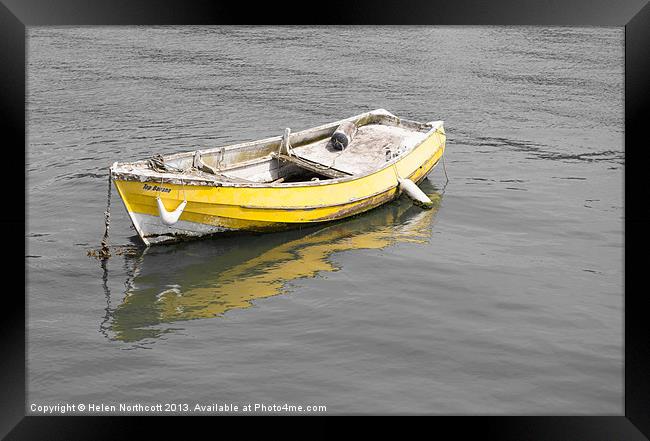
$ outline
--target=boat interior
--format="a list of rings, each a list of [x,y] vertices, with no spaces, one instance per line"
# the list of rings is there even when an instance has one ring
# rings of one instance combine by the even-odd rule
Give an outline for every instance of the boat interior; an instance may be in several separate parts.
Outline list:
[[[197,179],[242,184],[252,184],[279,185],[299,182],[328,180],[366,174],[381,168],[387,163],[407,153],[424,140],[437,122],[423,123],[401,119],[382,109],[344,120],[293,133],[288,129],[280,136],[223,147],[193,151],[164,156],[158,155],[149,160],[116,164],[119,171],[134,173],[154,179],[164,177],[192,180]],[[354,123],[354,130],[345,149],[333,141],[333,135],[346,120]]]

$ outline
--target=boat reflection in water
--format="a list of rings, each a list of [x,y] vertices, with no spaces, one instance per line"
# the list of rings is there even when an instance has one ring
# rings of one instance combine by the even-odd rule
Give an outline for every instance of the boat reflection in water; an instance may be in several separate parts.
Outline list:
[[[288,282],[301,278],[313,277],[322,272],[340,270],[328,259],[333,253],[359,249],[380,249],[399,242],[412,242],[427,243],[431,236],[431,227],[441,200],[441,195],[429,181],[425,180],[420,186],[435,204],[432,210],[421,210],[404,197],[357,217],[320,227],[261,235],[235,236],[148,249],[137,257],[125,257],[127,266],[131,267],[126,292],[120,304],[112,309],[109,292],[106,318],[101,328],[108,338],[126,342],[135,342],[157,338],[167,332],[174,331],[173,322],[220,316],[233,308],[249,308],[254,300],[282,294]]]

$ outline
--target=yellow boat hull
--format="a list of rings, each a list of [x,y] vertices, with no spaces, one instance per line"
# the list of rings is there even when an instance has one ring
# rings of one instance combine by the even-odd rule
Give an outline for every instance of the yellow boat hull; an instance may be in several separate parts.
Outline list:
[[[306,224],[338,220],[364,212],[398,197],[400,193],[398,178],[407,178],[417,183],[426,177],[442,157],[445,147],[445,130],[441,128],[432,132],[417,146],[398,160],[374,172],[359,177],[277,185],[255,186],[227,185],[213,186],[157,182],[114,179],[115,185],[137,232],[146,245],[208,235],[230,231],[264,231],[284,229]],[[174,211],[182,201],[187,200],[187,204],[176,224],[170,226],[164,225],[161,221],[157,203],[158,196],[167,211]]]

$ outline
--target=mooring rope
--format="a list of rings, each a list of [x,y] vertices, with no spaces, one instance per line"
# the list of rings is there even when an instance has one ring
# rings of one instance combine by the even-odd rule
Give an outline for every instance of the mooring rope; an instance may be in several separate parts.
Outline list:
[[[449,181],[449,179],[447,174],[445,161],[444,152],[442,158],[443,165],[443,169],[446,179],[445,186]]]
[[[102,268],[105,268],[105,261],[113,255],[119,255],[132,256],[137,255],[139,248],[131,244],[121,244],[112,246],[114,254],[111,254],[109,243],[110,217],[111,196],[112,192],[111,177],[109,171],[109,182],[107,194],[107,206],[104,213],[105,217],[105,229],[101,244],[101,249],[91,249],[87,251],[87,256],[97,258],[102,261]]]
[[[101,244],[101,249],[90,249],[86,252],[88,256],[97,258],[102,261],[102,268],[104,268],[104,261],[113,255],[110,250],[109,243],[110,217],[110,212],[112,188],[112,174],[109,168],[106,211],[104,212],[105,218],[105,229]],[[139,248],[130,244],[112,245],[114,255],[119,255],[132,256],[138,253]]]
[[[101,244],[101,249],[98,257],[103,260],[110,257],[110,252],[108,244],[109,239],[110,219],[111,192],[112,183],[111,180],[111,172],[109,169],[108,179],[107,206],[105,212],[105,229],[103,237]]]
[[[440,196],[443,197],[445,193],[449,180],[446,169],[444,153],[442,157],[443,166],[443,170],[445,175],[446,181],[442,188],[441,193],[440,191]]]

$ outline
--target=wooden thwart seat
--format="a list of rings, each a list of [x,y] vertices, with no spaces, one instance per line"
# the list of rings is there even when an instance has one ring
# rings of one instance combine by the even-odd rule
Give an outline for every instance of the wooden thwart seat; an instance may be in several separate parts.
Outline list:
[[[311,161],[295,156],[291,156],[281,153],[272,153],[272,156],[286,162],[289,162],[299,167],[313,172],[327,177],[333,179],[349,176],[352,174],[328,167],[327,167],[319,163]]]

